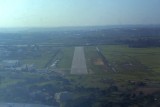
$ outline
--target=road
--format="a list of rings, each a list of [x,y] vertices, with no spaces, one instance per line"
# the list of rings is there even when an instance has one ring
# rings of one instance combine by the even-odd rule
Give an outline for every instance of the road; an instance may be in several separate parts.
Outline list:
[[[74,55],[73,58],[71,70],[71,74],[88,74],[87,69],[85,57],[84,52],[84,48],[82,47],[75,47]]]

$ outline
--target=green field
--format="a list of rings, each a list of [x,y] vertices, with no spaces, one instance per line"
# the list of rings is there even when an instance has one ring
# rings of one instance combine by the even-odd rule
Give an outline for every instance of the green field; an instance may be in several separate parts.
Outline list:
[[[23,55],[18,55],[14,58],[19,60],[23,63],[21,64],[31,64],[36,65],[34,66],[38,69],[43,69],[49,67],[54,61],[55,60],[59,58],[60,57],[59,53],[60,55],[60,50],[62,49],[55,47],[42,47],[44,46],[37,48],[39,49],[30,48],[32,47],[26,48],[22,54]]]
[[[24,62],[22,63],[29,64],[33,64],[38,68],[40,69],[45,68],[45,64],[49,63],[47,62],[53,57],[51,56],[55,53],[43,53],[40,57],[30,58],[21,60]]]
[[[70,70],[71,68],[72,60],[74,52],[74,47],[63,47],[61,52],[62,56],[60,60],[57,65],[57,68],[66,70]]]
[[[107,46],[101,46],[101,47],[103,51],[103,52],[106,56],[110,62],[119,61],[127,61],[125,60],[130,59],[132,58],[138,60],[143,64],[151,68],[155,71],[159,71],[160,69],[160,59],[159,61],[160,57],[160,48],[130,48],[126,46],[120,45],[109,45]]]
[[[150,78],[154,80],[159,80],[159,78],[160,77],[156,76],[160,74],[160,59],[160,48],[130,48],[126,46],[122,45],[107,45],[105,46],[100,46],[100,48],[110,64],[116,69],[121,73],[117,74],[118,75],[123,73],[125,75],[127,74],[131,76],[126,76],[127,78],[134,77],[136,78],[134,79],[139,79]]]

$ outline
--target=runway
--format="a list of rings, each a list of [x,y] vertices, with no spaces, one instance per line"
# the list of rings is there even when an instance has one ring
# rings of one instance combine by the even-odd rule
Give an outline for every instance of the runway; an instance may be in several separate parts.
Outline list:
[[[73,57],[71,70],[71,74],[79,74],[77,75],[82,74],[88,74],[87,69],[86,62],[85,58],[84,49],[83,47],[75,47],[74,56]]]

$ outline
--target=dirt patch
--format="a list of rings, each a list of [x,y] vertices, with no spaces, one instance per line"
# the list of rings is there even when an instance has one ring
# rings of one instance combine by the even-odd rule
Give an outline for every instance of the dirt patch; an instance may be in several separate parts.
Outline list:
[[[96,65],[104,65],[103,61],[101,61],[103,60],[99,58],[95,60],[94,63]]]
[[[144,88],[139,88],[135,90],[135,93],[138,94],[140,92],[142,92],[146,95],[152,94],[156,92],[160,92],[160,88],[148,88],[142,87]]]

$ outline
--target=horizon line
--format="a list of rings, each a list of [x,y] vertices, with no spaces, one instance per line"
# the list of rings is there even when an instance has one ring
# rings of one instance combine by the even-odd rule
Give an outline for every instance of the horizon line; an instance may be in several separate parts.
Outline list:
[[[0,29],[3,28],[72,28],[76,27],[74,28],[87,27],[106,27],[119,26],[160,26],[160,24],[122,24],[124,25],[120,24],[116,24],[114,25],[86,25],[80,26],[82,25],[78,26],[22,26],[12,27],[14,26],[6,27],[0,27]]]

